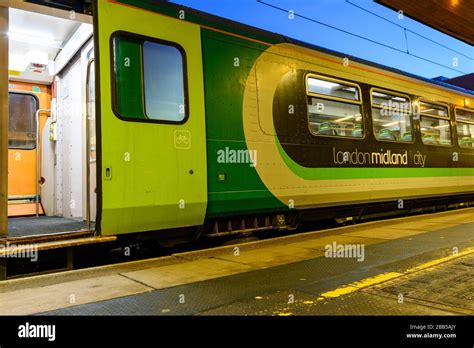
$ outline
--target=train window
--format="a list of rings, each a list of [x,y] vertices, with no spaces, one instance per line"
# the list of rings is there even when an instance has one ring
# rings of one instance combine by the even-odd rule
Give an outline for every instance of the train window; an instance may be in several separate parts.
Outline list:
[[[456,108],[456,120],[461,121],[473,122],[474,124],[474,110],[471,111],[469,110],[464,109]]]
[[[36,122],[35,115],[38,108],[38,102],[35,96],[30,94],[17,93],[11,92],[9,95],[9,132],[8,134],[9,148],[24,149],[34,149],[36,146]]]
[[[410,98],[407,96],[392,94],[384,91],[372,89],[371,93],[372,105],[372,116],[374,135],[377,140],[381,141],[404,142],[413,142],[413,130],[411,114],[411,105]]]
[[[112,40],[114,73],[113,79],[114,95],[114,112],[121,118],[144,121],[167,123],[184,123],[187,116],[186,98],[187,90],[185,75],[185,57],[184,50],[176,44],[125,33],[115,33]]]
[[[176,47],[147,41],[143,45],[143,50],[145,101],[145,112],[149,119],[154,119],[172,121],[178,122],[183,120],[185,116],[183,60],[181,52]]]
[[[467,148],[474,148],[474,110],[470,111],[470,110],[456,108],[457,132],[458,143],[460,147]]]
[[[362,115],[362,107],[360,99],[360,90],[358,85],[329,78],[321,77],[314,75],[308,75],[307,81],[308,115],[308,122],[310,131],[313,135],[320,136],[329,136],[355,138],[364,138],[364,131]]]
[[[438,117],[442,117],[447,118],[449,117],[448,110],[447,106],[436,104],[429,103],[421,101],[420,104],[420,112],[421,114],[430,115]]]
[[[438,118],[430,117],[422,115],[420,119],[421,134],[423,143],[427,145],[451,145],[451,133],[449,120],[442,119]]]
[[[129,119],[145,119],[142,100],[142,75],[141,42],[137,39],[122,35],[117,35],[113,37],[114,67],[114,82],[115,94],[114,92],[115,101],[114,105],[118,114],[123,117]]]
[[[377,90],[373,90],[371,95],[372,97],[372,104],[381,107],[399,110],[403,110],[408,111],[410,108],[410,100],[408,97],[397,95],[385,93]]]
[[[412,142],[412,128],[410,115],[396,110],[391,110],[375,108],[372,108],[372,112],[374,131],[375,136],[377,140],[385,141],[408,142]]]
[[[313,77],[309,77],[307,81],[308,89],[308,94],[315,94],[317,95],[334,97],[344,99],[360,101],[359,90],[357,86],[346,84],[340,82],[336,82],[337,80],[317,78]]]
[[[471,124],[458,122],[457,125],[457,132],[458,142],[460,146],[461,147],[470,148],[474,148],[474,124]]]

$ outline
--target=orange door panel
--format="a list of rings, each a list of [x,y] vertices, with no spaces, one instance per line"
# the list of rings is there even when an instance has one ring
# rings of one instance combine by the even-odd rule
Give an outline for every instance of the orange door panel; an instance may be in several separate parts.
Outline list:
[[[8,152],[8,194],[9,198],[13,198],[16,196],[35,196],[35,181],[36,159],[36,149],[31,150],[9,149]]]

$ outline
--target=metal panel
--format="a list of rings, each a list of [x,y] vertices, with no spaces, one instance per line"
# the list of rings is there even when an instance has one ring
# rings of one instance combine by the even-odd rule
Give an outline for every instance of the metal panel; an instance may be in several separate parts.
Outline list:
[[[83,144],[82,130],[83,126],[82,111],[81,68],[80,59],[78,59],[64,73],[58,80],[57,87],[57,127],[58,134],[57,149],[57,169],[56,174],[57,210],[56,214],[66,217],[82,217],[83,167]]]

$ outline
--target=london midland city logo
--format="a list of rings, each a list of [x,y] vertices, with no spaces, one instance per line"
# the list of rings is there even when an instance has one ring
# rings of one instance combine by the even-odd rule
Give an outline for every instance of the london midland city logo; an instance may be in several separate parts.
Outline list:
[[[416,166],[425,167],[426,161],[426,155],[422,154],[418,151],[410,155],[409,156],[408,151],[401,152],[397,152],[390,150],[382,150],[379,152],[367,152],[359,151],[356,147],[355,151],[339,151],[333,146],[333,158],[334,164],[367,165],[401,165],[406,166],[412,164]]]

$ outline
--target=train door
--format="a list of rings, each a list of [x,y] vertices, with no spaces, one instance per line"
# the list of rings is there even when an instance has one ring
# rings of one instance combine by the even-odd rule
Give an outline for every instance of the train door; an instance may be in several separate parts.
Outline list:
[[[172,18],[119,1],[97,1],[95,12],[96,57],[95,66],[100,89],[97,93],[100,103],[98,116],[98,165],[100,231],[104,235],[159,230],[200,225],[204,222],[207,202],[207,179],[204,95],[200,27],[176,18]],[[145,2],[133,1],[138,7]]]

